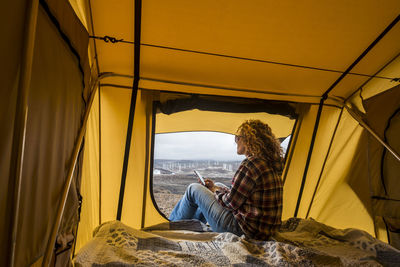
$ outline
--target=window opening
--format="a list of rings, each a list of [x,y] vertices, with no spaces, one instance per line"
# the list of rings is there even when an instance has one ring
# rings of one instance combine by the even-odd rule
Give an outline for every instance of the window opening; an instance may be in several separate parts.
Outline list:
[[[180,132],[155,134],[153,173],[153,195],[155,203],[161,213],[168,219],[173,208],[183,195],[188,185],[197,182],[197,178],[193,170],[199,171],[204,178],[209,178],[216,182],[229,186],[235,173],[245,156],[241,155],[237,155],[236,150],[235,136],[231,134],[207,131],[199,131],[195,132]],[[281,147],[285,155],[290,138],[290,134],[288,137],[282,139]]]

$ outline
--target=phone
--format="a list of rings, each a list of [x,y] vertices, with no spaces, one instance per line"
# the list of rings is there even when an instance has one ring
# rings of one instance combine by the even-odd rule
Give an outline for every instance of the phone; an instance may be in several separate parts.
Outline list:
[[[205,185],[205,181],[203,177],[202,176],[198,171],[194,170],[194,172],[200,180],[203,185]]]

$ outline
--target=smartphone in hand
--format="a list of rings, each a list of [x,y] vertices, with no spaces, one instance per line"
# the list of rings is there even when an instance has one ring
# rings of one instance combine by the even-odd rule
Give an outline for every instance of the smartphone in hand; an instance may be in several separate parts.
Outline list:
[[[203,177],[202,176],[198,171],[194,170],[194,172],[196,175],[200,180],[202,185],[205,185],[205,181]]]

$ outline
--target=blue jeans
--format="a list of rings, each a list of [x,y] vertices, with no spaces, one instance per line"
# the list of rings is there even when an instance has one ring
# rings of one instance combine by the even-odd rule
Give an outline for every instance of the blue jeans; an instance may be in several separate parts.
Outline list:
[[[232,212],[221,206],[215,198],[214,194],[209,189],[202,185],[197,183],[193,183],[188,186],[184,195],[183,196],[174,208],[169,218],[171,221],[175,221],[187,219],[197,219],[205,223],[208,222],[214,232],[230,232],[235,234],[241,236],[243,233]]]

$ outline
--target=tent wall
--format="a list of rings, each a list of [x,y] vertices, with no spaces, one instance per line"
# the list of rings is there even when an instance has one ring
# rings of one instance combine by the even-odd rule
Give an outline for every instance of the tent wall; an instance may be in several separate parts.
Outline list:
[[[122,217],[122,221],[126,222],[130,225],[140,228],[166,221],[158,212],[153,204],[150,195],[150,172],[153,172],[150,168],[151,152],[151,142],[153,102],[155,96],[152,92],[139,90],[137,99],[131,150],[132,155],[129,161],[124,203]]]
[[[132,227],[141,228],[143,219],[142,214],[145,207],[144,198],[147,189],[145,185],[147,177],[148,162],[147,160],[149,148],[149,137],[150,125],[148,121],[151,114],[148,109],[151,108],[151,101],[146,101],[148,96],[143,91],[139,90],[137,97],[135,109],[135,114],[133,123],[132,138],[130,150],[130,155],[128,163],[128,168],[126,178],[126,186],[125,186],[123,203],[121,220],[129,225],[132,225]],[[123,137],[124,142],[126,138],[126,132]]]
[[[372,200],[372,212],[375,220],[384,224],[388,231],[388,239],[393,246],[400,248],[400,207],[399,202],[400,198],[399,189],[399,180],[400,162],[375,139],[369,136],[368,141],[368,157],[369,171],[368,176],[370,183],[370,189]],[[400,148],[399,140],[400,118],[400,85],[364,101],[367,122],[386,143],[395,151],[399,154]]]
[[[318,109],[318,105],[313,105],[307,110],[303,110],[302,116],[300,120],[297,140],[294,145],[293,155],[291,159],[290,165],[286,167],[287,171],[284,188],[284,202],[283,217],[288,218],[294,216],[297,204],[306,164],[307,157],[311,143],[311,138]],[[336,107],[325,106],[322,111],[321,118],[316,137],[313,150],[306,177],[304,187],[299,205],[298,212],[298,217],[305,217],[308,205],[310,201],[322,167],[324,159],[329,147],[330,141],[334,131],[340,113],[340,109]]]
[[[321,172],[324,167],[325,158],[331,145],[332,138],[335,133],[335,129],[340,120],[341,109],[336,107],[325,106],[322,111],[321,118],[319,123],[318,130],[316,137],[306,178],[302,194],[298,197],[297,198],[298,207],[299,205],[297,216],[302,217],[306,217],[307,215],[308,208],[311,202],[315,187],[317,186],[318,182]],[[311,136],[311,131],[306,135]],[[300,201],[299,197],[301,197]]]
[[[101,212],[101,217],[100,222],[115,220],[117,214],[124,153],[131,92],[131,90],[103,86],[100,90],[100,104],[99,117],[101,121],[101,129],[89,128],[88,137],[96,136],[96,130],[100,135],[101,143],[100,147],[101,161],[101,189],[99,206],[100,211],[94,211],[88,210],[88,214],[84,215],[94,217],[93,213]],[[132,139],[124,197],[122,213],[122,221],[126,222],[130,225],[138,228],[142,227],[143,195],[145,191],[145,180],[147,189],[148,189],[146,177],[148,176],[150,151],[150,141],[153,94],[148,92],[139,91],[136,104]],[[83,179],[91,179],[96,185],[100,175],[94,171],[90,173],[84,173]],[[99,145],[96,142],[86,143],[90,150],[95,151]],[[90,196],[90,191],[88,191],[82,196],[94,201],[99,201],[95,196]],[[92,230],[95,225],[87,222],[87,228]],[[160,214],[155,217],[162,218]],[[82,245],[85,241],[79,241]]]
[[[314,201],[311,207],[309,216],[334,227],[343,228],[356,227],[375,235],[373,223],[371,216],[371,206],[367,176],[367,171],[366,134],[358,123],[344,110],[343,114],[339,123],[327,161],[321,177],[321,181],[317,190]]]
[[[82,220],[79,227],[83,227],[78,236],[76,251],[91,238],[91,234],[95,227],[100,223],[116,219],[119,199],[126,136],[131,95],[131,90],[104,86],[100,86],[100,101],[97,120],[95,110],[93,114],[94,125],[88,129],[87,137],[95,139],[100,138],[100,145],[93,140],[86,144],[87,150],[94,151],[98,149],[101,156],[100,173],[97,173],[95,165],[90,172],[84,172],[82,178],[87,180],[85,189],[82,193],[87,202],[97,202],[90,209],[91,204],[83,204]],[[152,104],[152,95],[145,92],[139,91],[136,103],[131,147],[122,212],[122,221],[133,227],[142,228],[143,196],[148,182],[145,178],[148,174],[149,165],[146,157],[150,155],[148,145],[150,141]],[[85,159],[89,161],[93,161],[94,152]],[[155,217],[162,218],[158,213]],[[99,129],[99,119],[102,123]],[[102,216],[96,219],[98,215]]]
[[[88,38],[80,24],[68,18],[68,25],[63,24],[64,20],[72,11],[61,5],[55,6],[42,0],[38,8],[34,45],[31,77],[28,89],[28,108],[22,169],[19,210],[14,204],[15,177],[10,176],[11,153],[13,141],[14,119],[17,107],[15,101],[19,84],[18,74],[21,70],[21,61],[24,23],[26,15],[25,1],[14,1],[1,10],[7,22],[2,21],[2,34],[12,39],[2,43],[1,51],[6,69],[1,73],[5,75],[1,89],[1,114],[2,129],[1,134],[1,194],[1,215],[4,219],[1,223],[1,255],[0,264],[6,266],[11,257],[10,252],[12,247],[10,236],[12,229],[11,221],[13,212],[18,210],[18,219],[14,262],[14,266],[27,266],[41,259],[45,251],[55,219],[57,209],[77,135],[82,123],[82,116],[85,109],[87,93],[84,89],[86,81],[84,72],[88,73],[84,65]],[[74,234],[78,219],[80,162],[75,170],[70,193],[58,236],[68,243]],[[59,12],[58,8],[63,8],[62,16]]]
[[[102,178],[101,183],[102,191],[100,197],[101,201],[101,222],[103,222],[116,219],[118,204],[118,199],[120,188],[120,184],[125,145],[125,141],[127,129],[131,91],[126,89],[121,89],[102,86],[100,90],[100,112],[101,130],[100,128],[101,140],[101,176]]]
[[[298,212],[299,217],[311,217],[319,221],[338,228],[358,227],[375,236],[375,233],[371,211],[371,203],[367,178],[367,167],[366,134],[358,123],[345,110],[341,116],[341,108],[325,106],[323,109],[310,163]],[[301,124],[298,140],[294,146],[293,157],[287,173],[284,191],[284,218],[292,217],[296,207],[307,154],[310,146],[310,139],[315,121],[317,107],[313,106],[305,115]]]
[[[286,166],[284,170],[283,176],[285,179],[283,194],[283,201],[284,203],[282,213],[282,217],[285,219],[293,216],[296,208],[296,203],[298,194],[300,189],[302,176],[305,167],[308,150],[311,140],[312,129],[314,124],[318,107],[314,105],[312,106],[303,106],[300,112],[298,121],[292,141],[292,149],[289,153],[290,161],[290,166]]]
[[[29,108],[26,146],[25,151],[24,179],[21,195],[21,220],[22,224],[19,230],[17,245],[16,265],[27,265],[42,254],[47,244],[43,240],[48,240],[55,219],[56,209],[62,190],[73,147],[81,124],[82,115],[85,105],[83,97],[82,77],[76,57],[72,54],[47,16],[41,8],[38,18],[37,40],[35,48],[35,54],[32,77],[31,92],[29,96]],[[76,190],[72,185],[68,203],[74,207],[68,205],[64,217],[66,222],[60,231],[66,234],[73,234],[77,221],[77,207],[78,203]],[[78,187],[79,182],[75,182]]]
[[[92,233],[95,227],[104,222],[108,221],[115,220],[117,212],[124,151],[130,102],[131,90],[115,88],[100,85],[99,90],[90,115],[90,123],[87,129],[85,140],[84,166],[82,176],[82,196],[83,200],[81,218],[75,251],[78,251],[85,243],[91,239]]]
[[[2,61],[0,69],[0,75],[2,83],[0,87],[0,123],[1,127],[0,134],[0,150],[1,154],[0,161],[0,219],[0,252],[0,266],[6,266],[7,256],[7,252],[10,245],[9,234],[9,230],[11,226],[12,203],[13,195],[8,193],[13,189],[13,179],[10,179],[10,169],[14,122],[16,111],[16,106],[19,74],[22,46],[24,35],[24,20],[26,11],[27,1],[10,1],[3,4],[0,10],[0,32],[1,36],[7,36],[7,41],[0,42],[0,53]]]

